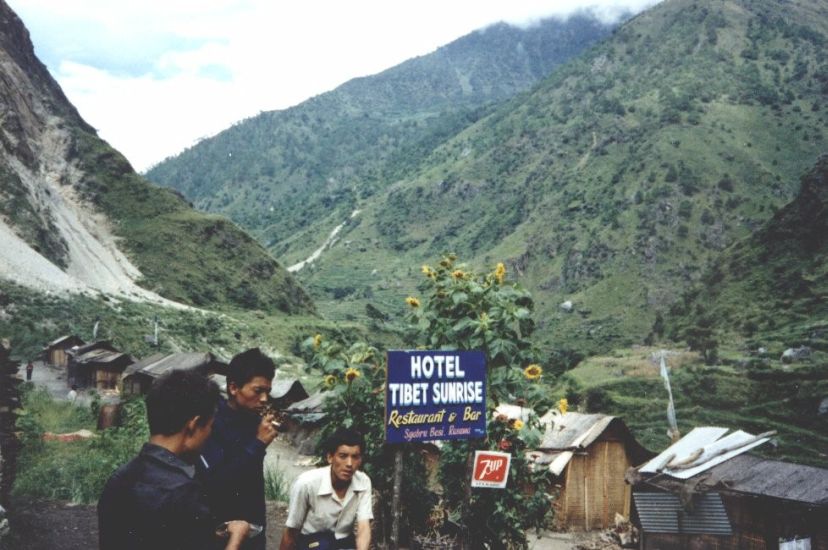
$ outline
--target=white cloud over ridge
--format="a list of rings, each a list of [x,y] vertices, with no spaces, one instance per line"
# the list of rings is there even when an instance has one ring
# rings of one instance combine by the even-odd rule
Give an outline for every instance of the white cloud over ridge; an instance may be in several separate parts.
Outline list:
[[[414,56],[426,54],[459,37],[500,20],[525,26],[549,16],[565,16],[577,9],[590,8],[605,18],[617,17],[622,9],[638,12],[659,0],[450,0],[421,0],[417,2],[389,2],[385,0],[306,0],[302,2],[274,2],[270,0],[80,0],[8,0],[31,32],[35,49],[84,118],[141,170],[261,111],[285,108],[331,89],[352,78],[374,74]]]

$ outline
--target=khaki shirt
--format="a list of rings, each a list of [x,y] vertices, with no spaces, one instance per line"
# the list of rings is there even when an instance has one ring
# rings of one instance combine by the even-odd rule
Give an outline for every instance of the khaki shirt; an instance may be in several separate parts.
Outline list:
[[[354,532],[354,526],[356,522],[373,519],[371,480],[364,472],[356,471],[344,497],[341,501],[332,487],[330,466],[304,472],[298,477],[291,488],[290,499],[286,527],[297,529],[301,527],[301,534],[309,534],[324,531],[333,531],[338,539],[346,537]]]

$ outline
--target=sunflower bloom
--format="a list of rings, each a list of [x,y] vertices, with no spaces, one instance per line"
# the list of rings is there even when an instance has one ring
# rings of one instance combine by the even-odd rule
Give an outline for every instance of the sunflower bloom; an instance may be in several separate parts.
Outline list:
[[[316,334],[313,339],[313,345],[314,349],[318,349],[320,346],[322,342],[322,335],[320,334]]]
[[[558,403],[558,407],[560,411],[562,414],[566,414],[566,413],[568,409],[568,400],[565,398],[561,398]]]
[[[433,270],[430,266],[424,264],[421,269],[422,273],[427,277],[429,278],[433,278],[435,276],[435,272]]]
[[[344,375],[345,378],[348,383],[352,382],[361,375],[360,371],[351,367],[347,369]]]
[[[409,306],[413,308],[418,308],[420,305],[420,300],[414,297],[410,296],[406,298],[406,302]]]
[[[457,269],[459,270],[455,270],[452,274],[453,277],[457,280],[463,279],[465,277],[465,273],[461,270]]]
[[[494,274],[495,278],[499,284],[503,284],[505,278],[506,272],[506,268],[503,262],[499,262],[496,267]]]
[[[531,364],[525,368],[523,372],[525,377],[530,380],[536,380],[540,378],[542,374],[542,368],[537,364]]]
[[[337,380],[335,375],[330,374],[325,376],[324,381],[326,387],[333,387],[336,383]]]
[[[518,431],[522,429],[523,428],[525,424],[524,423],[521,419],[515,419],[513,423],[512,428]]]

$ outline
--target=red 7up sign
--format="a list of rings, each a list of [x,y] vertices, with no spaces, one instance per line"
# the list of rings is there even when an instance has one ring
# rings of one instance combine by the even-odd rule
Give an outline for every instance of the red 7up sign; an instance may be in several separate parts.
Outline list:
[[[471,483],[472,487],[489,488],[504,488],[507,482],[512,454],[492,451],[476,451],[475,454],[473,477]]]

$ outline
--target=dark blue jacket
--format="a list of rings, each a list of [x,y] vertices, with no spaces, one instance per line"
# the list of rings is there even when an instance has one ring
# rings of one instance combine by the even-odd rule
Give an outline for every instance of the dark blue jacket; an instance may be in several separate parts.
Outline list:
[[[202,550],[206,548],[215,548],[220,542],[214,534],[218,523],[210,512],[204,498],[202,485],[193,478],[194,468],[184,462],[174,454],[159,446],[147,442],[143,447],[138,456],[115,472],[108,481],[98,502],[99,544],[100,550]]]
[[[254,524],[265,526],[266,520],[263,466],[266,447],[256,436],[261,419],[258,415],[244,410],[238,411],[229,407],[225,401],[221,401],[215,417],[211,435],[202,451],[201,459],[197,463],[198,476],[204,485],[210,509],[220,521],[242,519]],[[243,549],[265,548],[265,532],[247,541]]]

